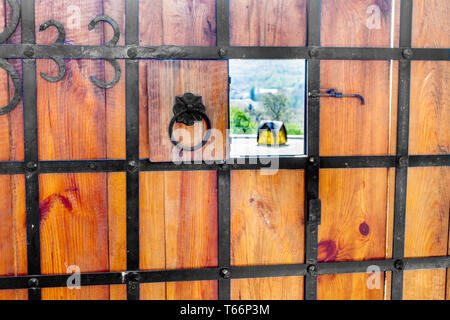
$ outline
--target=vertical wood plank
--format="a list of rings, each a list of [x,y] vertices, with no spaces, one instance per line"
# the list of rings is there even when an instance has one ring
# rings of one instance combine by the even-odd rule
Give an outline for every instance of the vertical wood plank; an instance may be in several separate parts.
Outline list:
[[[140,196],[140,244],[141,270],[156,270],[213,267],[217,266],[217,180],[215,172],[151,172],[141,173]],[[202,281],[198,282],[182,282],[162,284],[148,284],[142,285],[142,299],[217,299],[217,281]]]
[[[0,225],[0,276],[15,276],[27,274],[27,256],[26,252],[27,246],[25,222],[26,221],[25,210],[25,181],[24,176],[0,176],[0,187],[2,191],[0,198],[0,219],[2,222]],[[27,290],[0,290],[0,300],[27,300]]]
[[[386,61],[321,61],[321,88],[333,88],[340,92],[352,94],[360,94],[365,98],[366,104],[362,106],[359,99],[353,98],[336,99],[332,98],[321,98],[320,119],[320,151],[322,156],[352,156],[375,155],[386,155],[392,152],[391,132],[393,128],[390,124],[395,120],[391,114],[391,110],[395,108],[396,103],[391,107],[390,87],[390,63]]]
[[[303,277],[280,277],[278,278],[245,279],[231,280],[231,300],[304,300],[304,286]]]
[[[228,66],[226,61],[185,61],[181,60],[161,61],[153,60],[147,62],[147,70],[149,126],[148,131],[150,147],[150,160],[154,162],[164,162],[176,160],[220,160],[225,158],[226,143],[226,130],[228,122]],[[192,152],[186,151],[180,152],[180,150],[174,147],[169,138],[168,129],[170,122],[173,117],[173,107],[176,96],[181,96],[186,92],[190,92],[201,97],[206,107],[206,113],[211,120],[212,128],[217,130],[217,134],[202,149]],[[206,131],[206,125],[203,120],[203,125],[188,127],[182,124],[175,124],[174,129],[174,136],[176,136],[176,130],[185,130],[192,139],[183,143],[189,147],[201,143]]]
[[[319,262],[350,261],[377,259],[384,259],[386,252],[386,237],[388,182],[388,171],[384,169],[354,169],[320,170],[320,198],[322,202],[322,222],[319,228]],[[321,276],[318,285],[318,298],[323,299],[341,299],[345,296],[354,299],[378,298],[383,299],[383,286],[377,290],[370,290],[366,285],[366,275],[354,275],[333,275]]]
[[[56,83],[49,83],[38,76],[37,81],[39,154],[39,160],[61,160],[106,159],[106,123],[105,90],[97,87],[88,79],[92,74],[100,79],[104,78],[104,62],[94,60],[66,60],[67,73],[63,80]],[[81,44],[100,45],[104,42],[103,26],[99,25],[95,30],[89,31],[87,27],[90,21],[97,16],[103,14],[102,0],[78,1],[59,0],[57,1],[40,0],[36,2],[36,29],[42,23],[49,19],[58,20],[66,26],[66,44]],[[52,60],[37,60],[37,74],[44,72],[53,75],[57,67]],[[43,32],[37,32],[36,37],[39,44],[53,43],[57,32],[52,28]]]
[[[306,0],[230,0],[230,43],[234,46],[306,46]]]
[[[164,45],[197,46],[214,46],[216,43],[216,25],[215,0],[192,0],[188,1],[170,0],[139,0],[139,7],[140,33],[140,45],[148,45],[155,46]]]
[[[237,266],[304,263],[304,172],[299,170],[281,170],[273,175],[261,175],[261,171],[232,171],[231,176],[231,265]],[[245,279],[237,281],[232,281],[231,294],[233,298],[277,299],[283,297],[290,299],[303,299],[303,277],[298,277],[277,279]],[[268,287],[273,288],[272,294],[267,291]]]
[[[98,174],[69,174],[61,175],[53,174],[39,176],[40,186],[41,243],[42,274],[65,274],[69,266],[78,266],[82,272],[100,272],[109,270],[108,235],[108,209],[106,187],[106,173]],[[98,287],[89,287],[82,290],[68,290],[67,288],[43,289],[42,294],[43,299],[109,299],[109,286],[100,286]]]
[[[410,154],[448,154],[450,149],[450,133],[447,126],[450,122],[450,106],[448,96],[450,77],[450,64],[445,61],[439,62],[433,61],[413,61],[411,70],[410,137]]]
[[[450,45],[450,40],[448,35],[450,34],[450,25],[448,22],[448,18],[450,14],[450,3],[446,0],[414,0],[413,5],[413,22],[412,45],[414,47],[425,47],[448,48]]]
[[[448,251],[450,196],[450,173],[448,168],[410,168],[408,174],[408,182],[405,237],[405,257],[446,256]],[[409,271],[404,273],[404,299],[445,299],[446,270],[422,270],[420,271]]]
[[[321,46],[362,47],[389,47],[391,43],[392,10],[395,0],[348,0],[344,1],[338,0],[322,0],[321,19]]]

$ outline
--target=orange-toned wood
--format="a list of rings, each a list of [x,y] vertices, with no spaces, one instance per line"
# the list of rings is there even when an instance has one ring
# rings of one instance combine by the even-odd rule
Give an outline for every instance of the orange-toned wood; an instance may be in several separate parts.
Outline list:
[[[306,0],[230,0],[230,44],[236,46],[306,46]]]
[[[384,292],[384,273],[380,273],[379,288],[368,289],[367,283],[372,274],[344,274],[322,275],[318,276],[318,290],[317,294],[319,300],[382,300]]]
[[[414,0],[413,5],[413,22],[412,45],[414,47],[429,47],[448,48],[450,45],[450,40],[449,36],[450,32],[450,25],[448,22],[448,18],[450,14],[450,3],[446,0]]]
[[[299,170],[281,170],[271,175],[261,175],[261,171],[232,171],[231,176],[231,262],[233,266],[304,263],[304,172]]]
[[[147,62],[147,85],[149,124],[148,132],[150,147],[150,160],[156,162],[165,162],[175,160],[217,160],[224,159],[226,155],[226,130],[228,122],[228,66],[226,61],[163,61],[153,60]],[[202,96],[206,109],[206,113],[212,122],[212,128],[218,130],[219,134],[215,134],[203,148],[193,152],[186,151],[182,152],[173,146],[169,138],[168,129],[170,122],[173,117],[173,107],[176,96],[181,96],[186,92],[191,92],[196,95]],[[184,130],[190,134],[192,138],[191,142],[184,142],[188,147],[201,143],[206,130],[206,125],[203,120],[203,127],[199,121],[197,126],[188,127],[182,124],[175,124],[174,129],[174,137],[177,131]]]
[[[338,0],[322,0],[321,19],[321,46],[332,46],[349,47],[353,46],[362,47],[387,47],[391,46],[391,35],[393,7],[398,0],[348,0],[344,1]]]
[[[304,263],[304,172],[299,170],[282,170],[269,175],[261,175],[262,171],[232,171],[231,176],[231,264],[237,266]],[[303,299],[302,277],[292,277],[294,278],[245,280],[232,281],[231,291],[234,298],[250,299],[279,299],[283,297],[291,299]],[[274,292],[268,291],[269,286]]]
[[[42,274],[65,274],[69,266],[78,266],[81,272],[100,272],[109,270],[108,235],[108,212],[106,174],[101,173],[97,174],[91,174],[39,175],[40,187],[41,243],[41,266]],[[109,286],[91,287],[82,290],[67,290],[63,288],[43,290],[43,298],[48,299],[109,299]]]
[[[140,40],[140,45],[175,45],[212,46],[216,44],[216,23],[215,0],[193,0],[189,1],[169,0],[141,0],[139,4]]]
[[[448,154],[450,151],[450,134],[448,128],[450,121],[450,106],[448,96],[450,77],[450,65],[448,62],[414,61],[411,67],[411,76],[410,131],[410,154]]]
[[[282,277],[280,278],[243,279],[233,280],[231,282],[231,299],[234,300],[304,300],[304,286],[303,277]]]
[[[322,156],[341,156],[384,155],[389,154],[392,145],[391,136],[392,129],[390,124],[395,120],[391,114],[391,109],[395,108],[396,103],[391,106],[390,87],[390,63],[386,61],[321,61],[321,88],[334,88],[339,92],[362,95],[365,99],[366,105],[361,105],[360,99],[352,98],[321,98],[320,119],[320,152]]]
[[[450,194],[449,182],[450,178],[450,172],[448,168],[410,168],[408,174],[407,204],[406,213],[405,246],[405,257],[416,257],[443,256],[447,255],[448,249]],[[404,299],[445,299],[446,274],[445,270],[428,270],[426,271],[413,271],[404,273]]]
[[[2,192],[0,196],[0,219],[2,222],[0,225],[0,276],[14,276],[27,274],[27,245],[25,221],[26,221],[25,210],[25,181],[24,176],[0,176],[0,188]],[[27,290],[0,290],[0,300],[27,300]]]
[[[320,189],[319,194],[322,201],[322,222],[319,228],[318,260],[322,262],[368,260],[385,258],[386,252],[386,237],[388,182],[388,174],[387,169],[340,169],[336,170],[320,170]],[[366,287],[366,276],[350,275],[321,277],[318,287],[319,297],[325,299],[340,299],[344,295],[357,299],[376,298],[383,299],[383,285],[375,292]],[[384,284],[384,279],[380,282]]]
[[[156,270],[212,267],[217,266],[217,177],[215,172],[167,172],[141,173],[140,186],[140,256],[141,270]],[[142,285],[142,299],[217,299],[217,281],[207,282],[155,284]]]

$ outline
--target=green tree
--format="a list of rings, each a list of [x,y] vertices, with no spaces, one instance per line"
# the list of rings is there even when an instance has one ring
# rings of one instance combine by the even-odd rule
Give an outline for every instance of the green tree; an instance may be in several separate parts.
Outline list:
[[[292,105],[285,93],[281,92],[277,94],[267,93],[262,98],[264,109],[265,107],[266,114],[271,120],[280,121],[287,121],[290,119],[292,112]]]
[[[232,107],[231,110],[231,124],[232,132],[236,134],[239,133],[247,133],[251,128],[251,119],[249,115],[240,109],[236,107]]]

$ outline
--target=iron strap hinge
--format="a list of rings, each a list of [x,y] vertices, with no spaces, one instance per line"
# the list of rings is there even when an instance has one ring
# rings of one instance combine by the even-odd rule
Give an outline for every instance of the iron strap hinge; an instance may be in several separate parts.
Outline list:
[[[321,224],[321,200],[319,199],[313,199],[309,201],[308,206],[308,217],[307,222],[319,225]]]

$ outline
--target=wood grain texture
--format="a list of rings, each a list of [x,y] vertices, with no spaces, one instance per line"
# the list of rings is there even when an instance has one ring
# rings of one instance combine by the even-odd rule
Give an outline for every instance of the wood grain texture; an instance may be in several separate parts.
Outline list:
[[[304,171],[282,170],[272,175],[261,175],[261,171],[232,171],[231,176],[231,265],[239,266],[304,263]],[[303,277],[289,277],[273,279],[252,279],[232,280],[231,285],[231,294],[233,299],[290,299],[294,300],[303,299]]]
[[[450,179],[450,168],[410,168],[408,174],[407,202],[405,236],[405,257],[415,257],[444,256],[448,254],[449,228],[450,193],[449,183]],[[445,270],[429,270],[425,271],[418,271],[404,272],[404,299],[445,299],[446,274]]]
[[[230,43],[234,46],[306,46],[306,0],[230,0]]]
[[[239,279],[231,280],[231,300],[304,300],[304,277],[281,277],[279,278],[244,279]]]
[[[397,0],[348,0],[344,1],[338,0],[322,0],[321,19],[321,46],[360,47],[391,47],[392,7]]]
[[[380,287],[377,289],[368,289],[367,283],[371,275],[363,273],[361,274],[345,274],[323,275],[318,276],[318,300],[382,300],[384,292],[384,274],[380,272]]]
[[[226,61],[165,61],[151,60],[140,64],[147,64],[147,90],[142,93],[148,97],[148,132],[150,148],[150,160],[156,162],[165,162],[175,160],[218,160],[225,159],[226,151],[226,130],[228,122],[228,65]],[[186,91],[202,97],[206,108],[206,113],[211,121],[213,129],[217,130],[206,145],[202,149],[192,152],[186,151],[180,152],[180,150],[174,147],[169,138],[168,129],[170,122],[173,117],[173,107],[176,96],[182,96]],[[206,125],[204,121],[202,126],[199,121],[197,126],[189,127],[179,123],[174,126],[174,135],[179,141],[176,131],[184,130],[191,139],[182,143],[188,146],[200,144],[206,132]]]
[[[139,41],[141,45],[149,45],[153,46],[164,45],[195,46],[214,46],[216,43],[216,13],[215,0],[191,0],[187,1],[173,0],[140,0],[139,5],[140,37]]]
[[[450,40],[449,36],[450,32],[450,26],[448,18],[450,14],[450,3],[446,0],[414,0],[413,7],[413,21],[412,44],[413,47],[427,47],[446,48],[450,47]]]
[[[232,171],[231,176],[231,264],[235,266],[304,263],[304,172],[299,170],[281,170],[274,175],[261,175],[261,171]]]
[[[0,196],[0,220],[2,221],[0,225],[0,276],[15,276],[27,274],[27,251],[26,226],[25,203],[25,181],[24,176],[0,176],[0,188],[2,192]],[[27,290],[0,290],[0,300],[27,300]]]
[[[320,119],[320,152],[322,156],[352,156],[375,155],[387,155],[394,151],[392,146],[395,141],[390,137],[394,135],[395,113],[390,111],[397,105],[391,98],[390,63],[386,61],[321,61],[321,88],[333,88],[340,92],[351,94],[360,94],[365,98],[366,104],[361,106],[360,100],[355,98],[321,98]]]
[[[320,170],[320,187],[319,194],[322,201],[322,222],[319,228],[319,249],[318,258],[319,262],[351,261],[378,259],[384,259],[386,254],[386,227],[387,221],[388,171],[384,169],[354,169]],[[347,297],[358,299],[374,298],[383,299],[383,286],[375,292],[366,287],[366,275],[340,275],[338,276],[322,276],[318,286],[319,296],[324,299],[340,299]]]
[[[39,175],[41,230],[41,268],[42,274],[65,274],[69,266],[78,266],[82,272],[100,272],[109,270],[108,231],[108,212],[106,174],[89,174]],[[69,290],[65,288],[59,288],[42,290],[43,299],[109,299],[109,286],[89,287],[83,290]]]
[[[410,135],[410,154],[448,154],[450,150],[450,133],[448,128],[450,121],[450,105],[448,95],[450,76],[450,66],[449,62],[413,61],[411,68]]]
[[[152,173],[140,173],[140,258],[142,270],[156,270],[213,267],[217,265],[217,177],[215,172],[156,172]],[[205,282],[154,284],[142,285],[141,299],[217,299],[217,281],[206,281]]]

